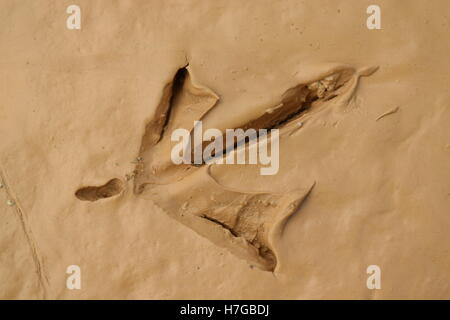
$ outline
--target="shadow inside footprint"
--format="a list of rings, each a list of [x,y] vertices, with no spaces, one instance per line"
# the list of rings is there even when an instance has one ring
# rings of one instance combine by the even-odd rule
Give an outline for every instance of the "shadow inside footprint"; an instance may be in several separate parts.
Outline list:
[[[117,195],[121,193],[124,188],[124,184],[122,180],[115,178],[109,181],[105,184],[101,186],[90,186],[78,189],[75,194],[78,199],[84,201],[98,201],[96,200],[112,197]]]

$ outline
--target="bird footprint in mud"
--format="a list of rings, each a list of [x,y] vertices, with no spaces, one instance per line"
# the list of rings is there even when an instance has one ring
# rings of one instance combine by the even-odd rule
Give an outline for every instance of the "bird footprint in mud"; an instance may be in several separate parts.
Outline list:
[[[214,175],[214,163],[202,163],[194,165],[189,163],[175,164],[171,158],[172,141],[170,133],[179,128],[187,129],[193,137],[194,121],[201,120],[205,128],[221,128],[222,132],[224,123],[232,124],[232,129],[278,129],[281,140],[296,138],[292,135],[299,128],[306,117],[311,116],[314,112],[331,104],[330,100],[340,99],[339,103],[345,105],[353,95],[360,77],[372,74],[377,68],[369,68],[357,71],[350,67],[338,66],[329,69],[315,78],[297,85],[285,91],[275,105],[269,108],[249,107],[243,115],[224,113],[220,117],[209,116],[213,110],[220,111],[219,97],[211,90],[195,83],[189,71],[189,67],[183,67],[176,72],[172,81],[165,86],[160,102],[151,121],[147,123],[142,139],[137,162],[133,177],[133,189],[136,196],[150,199],[165,212],[169,215],[219,246],[227,248],[230,252],[263,270],[274,271],[280,267],[280,258],[277,254],[277,243],[289,218],[298,211],[311,192],[315,184],[313,181],[289,192],[254,192],[244,189],[240,190],[221,184]],[[81,187],[75,194],[80,200],[92,201],[117,195],[123,190],[125,184],[118,179],[113,179],[102,186]],[[243,146],[234,140],[231,147],[222,152],[224,158]],[[250,141],[244,140],[243,148],[250,148]]]

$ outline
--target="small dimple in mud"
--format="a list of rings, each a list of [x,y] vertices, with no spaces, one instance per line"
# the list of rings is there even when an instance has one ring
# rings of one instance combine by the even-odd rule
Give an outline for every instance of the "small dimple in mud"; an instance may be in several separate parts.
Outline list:
[[[91,186],[85,187],[80,189],[75,192],[75,196],[80,200],[85,201],[96,201],[100,199],[110,198],[119,194],[124,190],[124,184],[122,180],[115,178],[109,181],[105,184],[101,186]]]

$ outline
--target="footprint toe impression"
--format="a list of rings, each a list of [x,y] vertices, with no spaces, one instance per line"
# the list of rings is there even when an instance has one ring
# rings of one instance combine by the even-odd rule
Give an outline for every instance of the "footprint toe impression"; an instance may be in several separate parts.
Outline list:
[[[124,188],[124,184],[122,180],[115,178],[110,180],[102,186],[90,186],[78,189],[75,194],[78,199],[84,201],[96,201],[100,199],[103,199],[115,196],[121,193]]]

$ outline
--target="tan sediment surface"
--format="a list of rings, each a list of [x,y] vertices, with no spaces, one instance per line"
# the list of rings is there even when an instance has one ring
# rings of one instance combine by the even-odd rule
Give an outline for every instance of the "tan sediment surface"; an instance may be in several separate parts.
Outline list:
[[[368,1],[125,1],[63,1],[3,0],[0,4],[0,166],[2,187],[0,191],[0,298],[62,299],[111,298],[177,299],[218,298],[292,299],[319,298],[395,299],[400,298],[450,299],[450,125],[449,1],[375,1],[381,8],[382,30],[366,29]],[[170,161],[169,133],[180,125],[192,130],[193,121],[201,119],[207,128],[280,126],[280,171],[274,176],[261,176],[257,165],[221,165],[175,166]],[[71,4],[82,7],[82,30],[66,29],[67,7]],[[71,265],[80,265],[82,290],[66,289],[66,268]],[[381,266],[382,289],[370,291],[366,286],[368,265]]]

